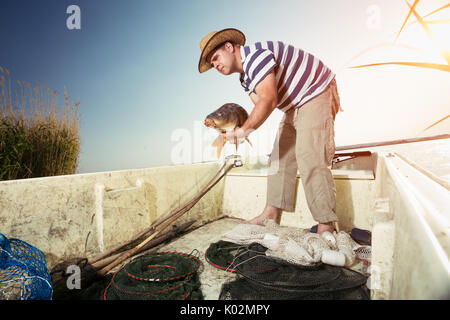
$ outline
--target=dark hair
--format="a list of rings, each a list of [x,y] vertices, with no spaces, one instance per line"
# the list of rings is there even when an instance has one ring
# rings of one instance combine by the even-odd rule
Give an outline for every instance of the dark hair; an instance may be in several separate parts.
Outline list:
[[[234,47],[235,43],[229,40],[228,40],[226,41],[225,41],[221,43],[215,47],[214,48],[214,49],[210,51],[210,52],[206,58],[206,61],[210,60],[209,59],[214,53],[228,42],[232,44]]]
[[[235,44],[231,41],[225,41],[221,43],[215,47],[212,51],[212,52],[216,52],[215,51],[223,46],[228,42],[232,44],[234,46]]]

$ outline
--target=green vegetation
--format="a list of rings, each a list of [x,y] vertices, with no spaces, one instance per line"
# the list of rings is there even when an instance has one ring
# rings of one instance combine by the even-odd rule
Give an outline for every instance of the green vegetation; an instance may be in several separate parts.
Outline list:
[[[75,173],[78,162],[80,147],[78,110],[79,102],[70,103],[66,87],[64,92],[65,100],[63,106],[59,106],[57,101],[58,93],[43,85],[33,88],[25,81],[17,81],[18,87],[12,88],[10,73],[7,69],[0,68],[0,180],[8,180],[70,174]]]

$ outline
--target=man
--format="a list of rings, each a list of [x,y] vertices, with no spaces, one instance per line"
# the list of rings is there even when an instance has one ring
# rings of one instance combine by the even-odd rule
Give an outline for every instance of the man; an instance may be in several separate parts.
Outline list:
[[[200,41],[201,54],[198,69],[202,73],[212,68],[225,75],[239,73],[241,85],[248,94],[255,106],[243,126],[225,135],[228,141],[233,142],[235,137],[244,138],[262,125],[276,107],[282,110],[285,114],[280,124],[269,162],[267,201],[266,206],[261,214],[247,223],[260,224],[266,219],[272,219],[279,223],[281,211],[294,211],[297,169],[299,170],[309,208],[314,218],[318,223],[317,233],[334,230],[334,222],[338,220],[336,213],[335,187],[331,169],[331,165],[335,150],[334,137],[334,120],[339,108],[339,100],[334,73],[317,58],[302,50],[279,41],[258,42],[245,47],[245,36],[240,30],[230,28],[215,32],[211,32]]]

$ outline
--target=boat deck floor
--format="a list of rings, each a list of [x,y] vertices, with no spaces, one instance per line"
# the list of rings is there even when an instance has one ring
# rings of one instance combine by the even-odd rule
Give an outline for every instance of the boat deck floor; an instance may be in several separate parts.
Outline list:
[[[211,244],[220,240],[224,234],[232,229],[237,225],[244,221],[240,219],[226,217],[221,219],[208,223],[190,232],[185,234],[162,247],[158,250],[159,252],[172,251],[187,253],[192,253],[193,250],[197,250],[202,264],[199,270],[199,274],[201,285],[201,289],[205,300],[218,300],[223,283],[234,280],[237,274],[214,267],[205,260],[205,253]],[[363,264],[361,260],[350,267],[352,270],[361,271]]]
[[[186,253],[190,253],[194,250],[198,250],[200,260],[202,264],[199,270],[199,274],[201,285],[201,289],[205,300],[218,300],[220,293],[222,284],[228,281],[235,279],[236,275],[234,273],[219,269],[208,263],[205,258],[205,253],[211,244],[221,240],[222,235],[229,231],[242,222],[242,220],[233,218],[224,218],[204,225],[176,239],[158,250],[159,252],[170,251],[176,251]]]

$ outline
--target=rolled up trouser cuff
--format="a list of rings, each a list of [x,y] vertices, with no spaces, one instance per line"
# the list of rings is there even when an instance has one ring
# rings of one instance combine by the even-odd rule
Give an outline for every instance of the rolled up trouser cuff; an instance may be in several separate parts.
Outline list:
[[[338,217],[334,214],[334,215],[314,216],[314,220],[318,222],[319,223],[323,223],[336,222],[338,221]]]

